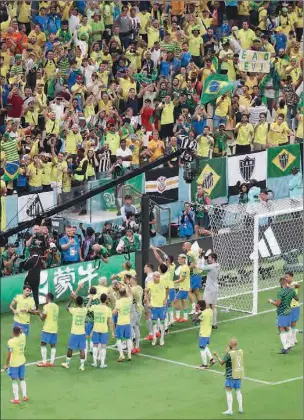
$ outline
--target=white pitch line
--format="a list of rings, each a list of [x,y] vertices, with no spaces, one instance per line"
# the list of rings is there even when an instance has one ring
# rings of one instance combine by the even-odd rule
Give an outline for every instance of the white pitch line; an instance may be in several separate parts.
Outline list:
[[[153,359],[159,361],[168,363],[185,367],[198,370],[202,370],[204,369],[199,369],[199,367],[197,366],[185,363],[159,357],[145,354],[141,353],[137,353],[139,356]],[[271,382],[270,382],[248,377],[244,377],[244,379],[249,381],[258,383],[266,385],[271,385],[276,384]],[[203,371],[210,372],[217,374],[224,377],[224,373],[213,369],[207,369]]]
[[[277,382],[272,383],[272,385],[279,385],[295,381],[299,380],[303,380],[303,376],[299,376],[301,377],[296,377],[292,378]]]

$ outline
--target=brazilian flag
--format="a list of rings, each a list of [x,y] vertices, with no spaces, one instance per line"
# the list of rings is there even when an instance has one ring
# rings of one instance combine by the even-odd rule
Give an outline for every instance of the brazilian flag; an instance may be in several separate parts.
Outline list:
[[[235,82],[231,81],[228,81],[228,77],[229,76],[215,73],[208,76],[204,83],[204,87],[201,98],[201,106],[212,101],[219,97],[225,93],[235,88]]]
[[[205,159],[199,159],[198,163],[199,167],[197,177],[195,178],[195,182],[192,182],[191,187],[191,192],[192,200],[195,201],[197,185],[202,185],[207,195],[212,199],[220,197],[224,197],[227,195],[226,174],[226,165],[227,157],[217,157],[219,158]]]
[[[267,152],[268,158],[268,178],[272,178],[283,177],[291,174],[292,167],[296,167],[301,171],[301,164],[300,155],[301,153],[299,144],[289,145],[269,148]]]

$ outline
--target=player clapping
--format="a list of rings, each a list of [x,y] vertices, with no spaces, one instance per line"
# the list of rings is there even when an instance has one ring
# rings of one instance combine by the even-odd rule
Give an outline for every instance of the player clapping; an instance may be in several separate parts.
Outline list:
[[[203,369],[208,369],[207,358],[209,358],[210,366],[212,366],[215,362],[210,351],[208,346],[210,343],[210,338],[212,331],[213,312],[211,308],[206,306],[206,302],[203,300],[199,300],[196,307],[196,313],[193,318],[194,322],[196,321],[200,321],[200,327],[198,344],[200,349],[200,353],[202,358],[202,365],[199,367]]]
[[[122,362],[126,359],[123,353],[122,340],[127,341],[127,351],[128,355],[127,360],[131,361],[132,342],[131,339],[132,334],[131,331],[131,316],[132,296],[131,291],[128,285],[125,286],[128,287],[119,289],[120,299],[116,300],[116,306],[113,312],[114,315],[118,314],[117,315],[116,335],[117,341],[117,347],[119,351],[119,355],[118,362]]]
[[[16,296],[12,301],[10,305],[10,309],[14,314],[14,327],[19,326],[24,334],[28,336],[29,332],[30,322],[30,314],[38,315],[33,297],[31,297],[32,289],[27,284],[23,288],[23,294],[16,295]]]

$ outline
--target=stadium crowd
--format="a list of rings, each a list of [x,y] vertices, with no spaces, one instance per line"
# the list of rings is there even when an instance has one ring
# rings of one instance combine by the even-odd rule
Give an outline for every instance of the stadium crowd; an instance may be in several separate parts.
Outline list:
[[[303,22],[302,1],[191,1],[47,1],[23,0],[19,1],[2,1],[0,5],[1,34],[0,63],[0,109],[1,161],[2,193],[11,194],[16,191],[18,195],[55,190],[58,195],[71,192],[73,186],[78,187],[89,181],[104,177],[111,173],[115,176],[177,149],[183,137],[195,138],[198,143],[197,156],[209,157],[260,150],[277,145],[303,141],[303,50],[302,46]],[[228,75],[229,80],[235,81],[235,89],[204,105],[199,104],[206,78],[212,74]],[[271,54],[270,73],[252,73],[239,71],[239,56],[242,50],[266,51]],[[167,165],[177,165],[177,159]]]

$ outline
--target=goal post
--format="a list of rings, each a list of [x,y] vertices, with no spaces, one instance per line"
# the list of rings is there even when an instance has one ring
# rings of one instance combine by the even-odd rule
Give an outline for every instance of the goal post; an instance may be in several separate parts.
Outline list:
[[[303,265],[303,202],[299,199],[284,199],[272,201],[246,204],[235,204],[224,206],[210,206],[209,213],[214,251],[218,256],[218,261],[221,267],[219,283],[220,289],[219,306],[229,310],[240,311],[255,314],[259,313],[259,296],[265,291],[278,288],[280,277],[287,271],[294,271],[296,281],[302,281]]]

